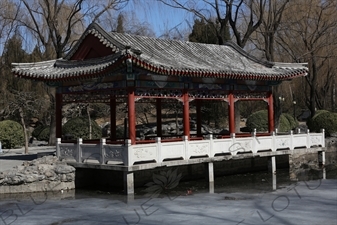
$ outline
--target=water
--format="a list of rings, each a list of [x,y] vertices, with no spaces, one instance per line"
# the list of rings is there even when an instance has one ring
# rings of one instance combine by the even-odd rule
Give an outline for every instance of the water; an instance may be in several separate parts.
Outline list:
[[[148,187],[135,188],[135,196],[126,196],[119,192],[114,191],[110,192],[98,190],[76,190],[71,191],[10,195],[0,195],[0,225],[19,224],[48,224],[52,225],[65,224],[182,224],[291,224],[337,224],[337,176],[336,170],[327,170],[325,175],[327,179],[322,179],[324,170],[303,172],[297,181],[290,180],[288,170],[278,170],[276,176],[276,190],[273,190],[273,175],[267,172],[249,173],[219,177],[215,178],[214,186],[210,187],[209,183],[204,180],[179,182],[175,188],[163,190],[155,195],[147,190]]]

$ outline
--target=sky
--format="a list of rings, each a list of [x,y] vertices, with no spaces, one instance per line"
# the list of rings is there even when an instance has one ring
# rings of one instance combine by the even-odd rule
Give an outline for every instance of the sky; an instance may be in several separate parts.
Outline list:
[[[134,13],[140,22],[147,22],[155,33],[158,38],[164,33],[168,31],[182,31],[187,30],[191,31],[193,25],[194,15],[184,10],[170,7],[162,3],[157,0],[132,0],[122,11]]]
[[[117,15],[121,12],[125,13],[129,16],[132,15],[136,17],[141,24],[146,23],[151,29],[155,34],[156,37],[162,37],[163,34],[170,32],[171,34],[173,33],[177,36],[182,39],[186,37],[191,31],[193,26],[193,22],[195,18],[194,14],[181,9],[173,8],[164,4],[158,0],[129,0],[125,7],[124,7],[114,15],[117,19]],[[32,50],[36,43],[29,37],[25,37],[27,42],[28,43],[23,43],[25,50],[29,52]],[[204,9],[205,7],[200,4],[203,1],[196,0],[197,7]],[[2,53],[3,47],[3,43],[0,43],[0,54]],[[188,0],[182,0],[182,2],[186,2]]]

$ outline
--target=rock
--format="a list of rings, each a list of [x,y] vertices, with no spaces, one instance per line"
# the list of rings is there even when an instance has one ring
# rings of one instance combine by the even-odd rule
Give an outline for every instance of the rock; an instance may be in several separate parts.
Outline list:
[[[31,175],[26,175],[24,181],[24,183],[31,183],[39,180],[39,177],[37,175],[33,174]]]
[[[56,165],[54,171],[58,174],[66,174],[71,173],[75,171],[75,168],[71,166],[67,165]]]
[[[66,178],[67,182],[75,181],[75,174],[73,173],[68,173],[70,174],[66,174]]]
[[[9,185],[16,185],[23,184],[24,182],[24,181],[21,176],[11,176],[7,177],[7,179],[5,179]]]
[[[51,169],[46,171],[45,171],[44,175],[48,178],[53,177],[56,175],[54,171]]]
[[[34,187],[45,187],[47,183],[45,182],[55,182],[60,183],[61,186],[74,187],[75,175],[75,168],[66,164],[66,162],[59,161],[57,157],[48,155],[28,162],[24,162],[21,166],[16,167],[11,170],[0,172],[0,193],[14,193],[15,191],[26,190],[30,192],[36,192],[41,191],[41,188],[34,189]],[[7,188],[11,186],[14,188]]]
[[[37,166],[37,170],[39,173],[40,174],[45,174],[46,171],[52,170],[55,168],[53,167],[55,166],[46,164],[42,164]]]

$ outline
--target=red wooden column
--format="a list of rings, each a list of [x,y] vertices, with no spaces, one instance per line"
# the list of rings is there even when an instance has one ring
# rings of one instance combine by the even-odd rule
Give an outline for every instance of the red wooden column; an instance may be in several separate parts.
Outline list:
[[[131,139],[131,143],[133,146],[136,142],[136,133],[135,126],[136,128],[135,104],[134,88],[129,88],[128,91],[128,113],[129,131],[129,138]]]
[[[201,109],[202,101],[201,99],[197,99],[196,102],[196,112],[197,120],[196,118],[197,122],[196,120],[197,124],[197,137],[202,137],[201,122],[202,124],[201,117]]]
[[[115,141],[117,140],[116,133],[116,99],[112,94],[110,97],[110,137],[111,141]]]
[[[62,94],[57,92],[55,98],[56,98],[55,109],[56,131],[56,138],[62,138],[62,104]]]
[[[157,98],[156,101],[156,108],[157,106],[156,110],[157,124],[157,135],[158,137],[162,137],[162,103],[161,98]]]
[[[184,132],[184,136],[187,136],[188,138],[189,141],[190,139],[190,129],[189,112],[189,99],[188,92],[189,91],[185,90],[183,92],[183,118]]]
[[[273,132],[275,129],[274,118],[274,114],[273,97],[272,93],[271,91],[268,95],[268,125],[269,133]]]
[[[234,96],[232,92],[230,92],[228,96],[229,112],[229,130],[230,134],[236,133],[235,132],[235,105]]]

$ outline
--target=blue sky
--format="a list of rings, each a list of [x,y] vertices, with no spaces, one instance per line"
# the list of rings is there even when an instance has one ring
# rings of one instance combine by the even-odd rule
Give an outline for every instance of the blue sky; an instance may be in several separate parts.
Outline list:
[[[194,15],[184,10],[172,8],[156,0],[132,0],[122,11],[135,13],[135,15],[139,20],[141,22],[147,22],[156,34],[156,36],[160,36],[168,30],[177,29],[181,31],[188,29],[189,31],[193,24],[193,19]]]
[[[172,31],[172,33],[177,32],[182,32],[181,35],[185,35],[189,33],[192,29],[195,16],[191,13],[184,10],[170,7],[157,0],[130,0],[129,3],[120,11],[130,14],[134,14],[140,23],[145,23],[149,24],[149,27],[154,31],[156,36],[159,37],[165,33],[165,32]],[[35,46],[35,42],[30,38],[32,37],[26,37],[26,43],[22,43],[28,52]],[[3,47],[2,43],[0,43],[0,54],[2,53]],[[203,2],[197,0],[199,7],[203,7],[199,3]],[[118,10],[115,15],[119,15],[119,11]]]

